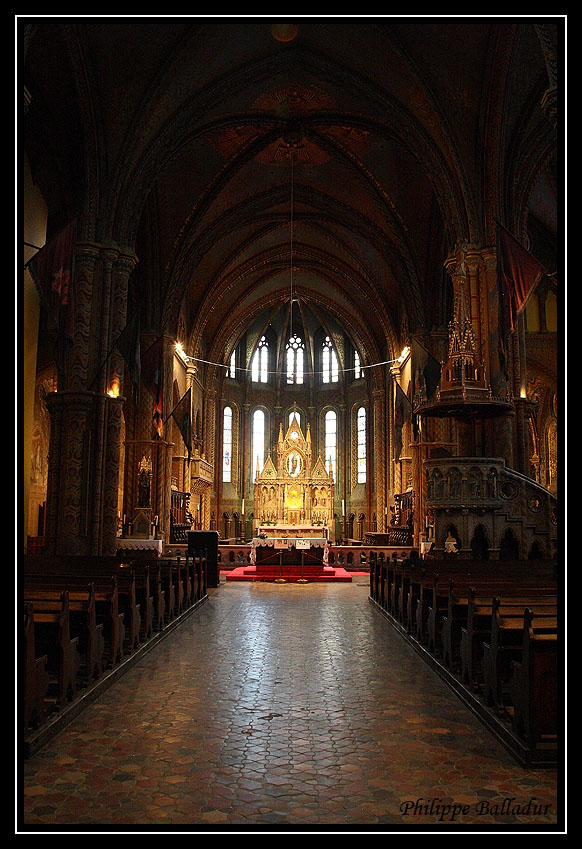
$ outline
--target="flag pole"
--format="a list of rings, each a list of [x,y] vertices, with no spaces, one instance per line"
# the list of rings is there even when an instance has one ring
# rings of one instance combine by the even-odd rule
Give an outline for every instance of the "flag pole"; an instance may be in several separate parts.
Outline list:
[[[557,286],[557,281],[554,276],[555,272],[551,273],[547,271],[542,263],[524,246],[521,243],[512,232],[494,217],[495,221],[519,246],[540,268],[545,276],[546,276]],[[538,280],[536,284],[540,281]]]
[[[110,351],[105,359],[98,369],[90,385],[89,386],[87,391],[91,391],[99,375],[106,364],[115,350],[115,345]]]
[[[187,394],[191,392],[191,387],[189,387],[166,418],[161,424],[165,424],[171,417],[177,408],[181,403],[186,396]]]
[[[123,330],[119,334],[115,343],[98,369],[91,383],[88,388],[88,391],[90,391],[102,370],[116,349],[119,341],[129,326],[140,313],[140,308],[139,306],[131,318],[126,324]]]

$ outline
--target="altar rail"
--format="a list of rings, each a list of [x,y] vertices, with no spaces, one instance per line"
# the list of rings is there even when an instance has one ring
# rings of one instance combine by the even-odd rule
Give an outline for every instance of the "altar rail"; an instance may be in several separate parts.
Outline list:
[[[368,546],[360,544],[346,546],[330,545],[329,550],[329,566],[335,565],[359,570],[369,570],[370,553],[383,554],[386,559],[403,561],[410,556],[412,546]],[[223,570],[236,567],[242,564],[250,564],[251,544],[232,545],[220,543],[218,551],[219,563],[219,568]]]

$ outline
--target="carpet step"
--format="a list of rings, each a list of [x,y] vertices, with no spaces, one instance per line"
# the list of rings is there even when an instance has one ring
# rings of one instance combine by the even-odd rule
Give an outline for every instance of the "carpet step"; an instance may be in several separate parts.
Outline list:
[[[309,582],[352,582],[352,576],[342,568],[322,567],[318,566],[308,567],[286,565],[284,566],[245,566],[234,569],[226,574],[226,581],[275,581],[281,577],[290,582],[295,582],[303,578]]]

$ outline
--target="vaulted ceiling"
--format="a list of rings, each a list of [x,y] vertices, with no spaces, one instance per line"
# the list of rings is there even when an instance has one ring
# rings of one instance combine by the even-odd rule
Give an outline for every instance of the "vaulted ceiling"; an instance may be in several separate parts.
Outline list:
[[[130,246],[140,259],[131,283],[131,298],[145,305],[149,326],[175,333],[180,318],[185,322],[188,347],[197,355],[222,361],[246,329],[269,321],[294,295],[306,309],[344,327],[370,362],[399,350],[404,329],[426,331],[447,326],[451,305],[450,286],[442,263],[459,239],[478,246],[492,245],[494,215],[524,231],[534,221],[544,245],[556,235],[555,132],[540,103],[552,83],[557,27],[550,21],[475,19],[307,19],[292,25],[266,19],[24,19],[21,34],[25,45],[23,81],[31,98],[24,125],[24,142],[33,172],[50,208],[49,228],[76,214],[82,216],[87,240]]]

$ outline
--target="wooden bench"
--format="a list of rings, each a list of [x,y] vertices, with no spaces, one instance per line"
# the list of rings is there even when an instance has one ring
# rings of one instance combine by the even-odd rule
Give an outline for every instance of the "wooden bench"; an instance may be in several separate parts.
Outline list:
[[[103,623],[97,621],[97,607],[95,585],[91,583],[76,587],[74,583],[67,581],[51,582],[50,587],[45,579],[33,579],[26,582],[24,588],[25,599],[40,611],[40,602],[57,602],[64,590],[68,591],[69,605],[69,625],[71,633],[79,639],[79,650],[84,660],[85,683],[100,677],[103,671],[103,663],[105,644],[103,633]]]
[[[49,688],[46,698],[52,700],[56,709],[60,709],[65,702],[74,698],[78,687],[78,675],[81,663],[81,658],[78,647],[79,637],[71,637],[69,611],[69,593],[65,590],[53,599],[27,597],[24,603],[32,606],[34,621],[35,655],[40,656],[46,655],[47,661],[46,667],[49,674]]]
[[[196,554],[186,554],[186,569],[189,571],[193,589],[193,602],[199,601],[207,595],[207,562],[205,553],[202,551]]]
[[[384,590],[386,578],[386,568],[384,554],[385,553],[381,552],[378,554],[374,552],[374,567],[372,583],[372,597],[376,603],[383,607],[384,605]]]
[[[462,660],[461,655],[461,645],[463,630],[467,628],[470,601],[477,597],[491,599],[497,595],[506,596],[510,595],[551,596],[555,594],[555,583],[533,576],[515,578],[488,574],[478,574],[473,571],[470,575],[461,575],[449,579],[446,613],[442,614],[440,625],[441,653],[443,661],[448,667],[461,671]]]
[[[493,612],[493,597],[503,591],[505,597],[512,597],[523,604],[524,610],[527,605],[527,596],[543,600],[547,600],[551,603],[555,603],[555,593],[540,586],[534,593],[530,588],[524,592],[519,585],[496,589],[494,584],[490,584],[485,588],[481,587],[478,591],[474,586],[469,589],[466,619],[465,624],[461,626],[461,634],[459,648],[461,670],[460,675],[462,682],[477,690],[483,681],[483,644],[490,642],[491,623]]]
[[[74,595],[75,612],[82,609],[84,595],[89,584],[93,584],[96,621],[101,625],[103,637],[106,643],[107,664],[114,668],[124,657],[126,632],[124,605],[120,603],[119,582],[117,576],[97,577],[92,570],[89,574],[59,574],[25,575],[22,580],[25,596],[30,597],[31,593],[47,592],[55,594],[65,591]],[[122,591],[129,594],[130,590],[126,587]],[[135,621],[130,627],[135,630]],[[95,645],[99,638],[95,635]]]
[[[48,659],[46,654],[38,655],[35,638],[34,609],[31,602],[26,602],[24,606],[24,623],[23,642],[21,648],[24,670],[22,670],[23,684],[23,698],[22,702],[23,716],[23,727],[25,731],[31,728],[37,729],[42,723],[46,714],[46,706],[45,699],[49,691],[50,678],[47,669]]]
[[[532,749],[539,748],[553,742],[557,734],[558,717],[557,708],[558,662],[558,636],[555,618],[536,614],[529,608],[524,611],[523,644],[521,660],[512,662],[512,675],[509,685],[509,691],[513,708],[512,727],[516,733],[523,736]]]
[[[483,694],[486,702],[502,713],[507,703],[506,697],[513,661],[521,661],[524,637],[524,609],[530,609],[533,615],[554,620],[557,629],[557,599],[530,599],[526,597],[504,598],[495,597],[492,604],[491,627],[489,641],[483,641]]]
[[[414,621],[414,632],[418,640],[425,643],[437,639],[437,648],[440,648],[440,620],[445,604],[433,599],[435,590],[448,596],[448,579],[467,582],[494,579],[501,573],[505,581],[515,583],[525,580],[533,580],[542,582],[546,585],[553,585],[554,564],[550,561],[482,561],[451,559],[439,560],[422,560],[420,581],[408,591],[414,593],[414,597],[409,601],[409,606],[416,605],[412,609],[411,614]],[[434,606],[434,626],[430,636],[428,629],[429,607]],[[434,576],[440,576],[435,585]]]
[[[151,559],[142,557],[134,560],[126,558],[122,568],[143,575],[143,569],[149,568],[150,584],[154,607],[153,624],[154,629],[160,631],[170,623],[181,612],[184,602],[184,587],[180,584],[177,560],[159,558]]]
[[[377,565],[379,560],[375,551],[371,551],[369,557],[369,595],[372,600],[376,601],[377,585]]]

